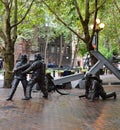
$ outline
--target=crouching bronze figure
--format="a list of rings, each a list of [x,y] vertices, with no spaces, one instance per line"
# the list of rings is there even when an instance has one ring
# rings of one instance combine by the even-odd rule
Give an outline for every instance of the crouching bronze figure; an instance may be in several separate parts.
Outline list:
[[[108,98],[114,97],[112,98],[116,99],[116,92],[112,92],[106,93],[102,85],[102,80],[93,75],[89,73],[87,74],[86,74],[83,80],[85,80],[85,94],[80,96],[79,97],[79,98],[84,97],[85,97],[91,101],[94,101],[95,99],[99,99],[100,96],[103,100],[106,100]]]

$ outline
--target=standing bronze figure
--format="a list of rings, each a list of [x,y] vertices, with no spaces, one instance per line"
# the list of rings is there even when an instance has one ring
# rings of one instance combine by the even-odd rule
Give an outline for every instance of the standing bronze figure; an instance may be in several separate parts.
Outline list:
[[[26,90],[26,98],[25,96],[24,100],[29,100],[31,97],[31,92],[33,87],[37,82],[43,94],[44,99],[45,98],[48,98],[48,93],[45,75],[45,65],[40,54],[38,53],[36,53],[34,58],[35,58],[31,66],[28,68],[23,72],[22,73],[22,74],[26,74],[32,71],[32,75],[30,80],[28,82]]]
[[[21,81],[23,87],[24,95],[26,98],[26,93],[27,79],[27,75],[25,74],[20,73],[26,69],[26,68],[30,66],[30,65],[27,61],[27,57],[24,53],[24,55],[21,55],[20,60],[17,61],[19,62],[17,62],[13,71],[14,71],[14,78],[12,82],[12,85],[8,98],[6,99],[7,101],[12,100],[14,94],[20,81]]]

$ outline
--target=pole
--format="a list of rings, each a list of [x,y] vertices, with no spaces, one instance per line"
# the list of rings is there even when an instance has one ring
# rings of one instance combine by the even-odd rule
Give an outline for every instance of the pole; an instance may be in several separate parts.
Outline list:
[[[99,32],[100,31],[96,30],[96,50],[98,50],[98,45],[99,39],[98,38]]]

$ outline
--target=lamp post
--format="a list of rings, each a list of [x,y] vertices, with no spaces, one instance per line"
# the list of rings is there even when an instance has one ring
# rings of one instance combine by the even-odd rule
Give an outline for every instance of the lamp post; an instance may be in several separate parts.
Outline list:
[[[100,19],[96,19],[95,32],[96,33],[95,36],[95,40],[96,50],[98,50],[98,45],[99,39],[98,41],[99,36],[99,32],[104,28],[105,24],[103,23],[101,23]],[[91,29],[93,29],[93,25],[91,25]]]

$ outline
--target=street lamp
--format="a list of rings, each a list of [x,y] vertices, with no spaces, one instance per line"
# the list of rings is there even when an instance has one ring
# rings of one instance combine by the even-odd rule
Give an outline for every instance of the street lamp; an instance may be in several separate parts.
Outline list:
[[[97,51],[98,49],[98,36],[100,31],[104,28],[105,24],[103,23],[101,23],[100,19],[96,19],[95,32],[96,33],[94,37],[95,41],[94,39],[95,42],[96,48]],[[93,25],[91,25],[91,29],[93,29]]]

